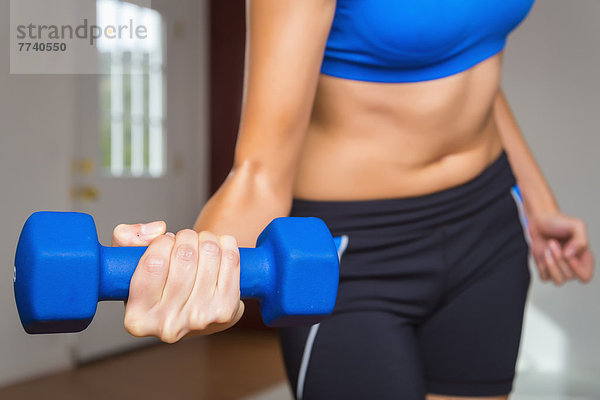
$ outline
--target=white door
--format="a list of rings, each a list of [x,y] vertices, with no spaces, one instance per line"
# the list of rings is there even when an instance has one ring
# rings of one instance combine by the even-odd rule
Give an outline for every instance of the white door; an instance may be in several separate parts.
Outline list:
[[[200,208],[206,177],[199,167],[205,164],[202,149],[204,129],[200,97],[206,92],[202,86],[204,79],[201,60],[203,28],[201,4],[193,0],[171,3],[166,0],[153,0],[150,9],[132,5],[119,0],[104,1],[103,12],[119,19],[119,12],[128,18],[127,13],[144,13],[146,23],[161,27],[163,35],[154,35],[154,43],[128,46],[99,45],[98,62],[102,63],[105,74],[79,77],[77,82],[79,119],[78,130],[80,136],[74,146],[73,209],[92,214],[96,222],[100,241],[104,245],[110,245],[111,232],[116,224],[165,220],[170,231],[191,227]],[[101,302],[91,326],[73,339],[75,361],[85,361],[146,343],[150,340],[130,337],[123,328],[123,302]],[[99,8],[98,18],[104,18]]]

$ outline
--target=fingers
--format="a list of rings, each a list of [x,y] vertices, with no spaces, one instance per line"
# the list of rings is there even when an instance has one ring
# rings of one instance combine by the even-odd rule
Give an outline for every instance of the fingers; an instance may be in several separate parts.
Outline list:
[[[550,247],[546,247],[544,254],[544,262],[547,268],[549,274],[552,279],[556,285],[561,285],[565,282],[565,278],[556,260],[555,260]]]
[[[574,269],[576,272],[580,280],[584,283],[588,283],[592,279],[594,266],[595,261],[593,255],[589,249],[584,251],[579,258],[579,265]]]
[[[212,298],[215,292],[218,273],[220,267],[221,255],[221,249],[218,243],[218,238],[213,234],[203,230],[198,236],[199,246],[199,269],[196,279],[194,291],[204,299]]]
[[[113,230],[112,241],[112,246],[146,246],[157,237],[164,234],[166,231],[166,223],[163,221],[156,221],[146,224],[120,224]]]
[[[170,254],[174,243],[174,239],[164,235],[154,240],[150,245],[140,260],[131,280],[128,305],[133,305],[132,302],[145,308],[150,308],[161,301],[162,295],[169,271]]]
[[[237,242],[235,238],[231,236],[221,236],[219,240],[223,253],[222,256],[220,269],[217,284],[217,290],[220,295],[225,297],[237,294],[239,297],[240,285],[240,257]]]
[[[585,283],[589,282],[593,276],[594,260],[592,253],[587,248],[580,254],[575,256],[567,257],[564,251],[556,240],[549,240],[546,245],[541,256],[535,257],[542,280],[547,280],[549,276],[555,284],[560,285],[568,281],[576,278]]]
[[[575,274],[582,282],[586,283],[590,281],[593,274],[594,261],[593,256],[589,248],[589,242],[585,223],[579,219],[573,219],[573,233],[569,241],[566,243],[564,253],[568,264]]]
[[[213,296],[216,290],[216,282],[220,265],[221,255],[221,250],[218,243],[218,239],[214,234],[204,231],[199,234],[197,239],[198,253],[198,268],[193,288],[188,300],[187,320],[189,324],[189,329],[202,331],[208,329],[210,324],[214,323],[213,313],[214,309]]]
[[[172,310],[172,314],[178,313],[183,307],[187,301],[194,286],[198,264],[198,235],[194,230],[186,229],[177,233],[170,257],[171,261],[167,278],[161,301],[165,309]]]
[[[533,246],[533,253],[540,272],[540,276],[545,280],[546,272],[556,284],[560,285],[568,280],[576,278],[585,283],[590,281],[593,275],[594,259],[589,247],[589,242],[585,224],[582,220],[558,213],[544,216],[536,219]]]
[[[229,236],[218,238],[213,234],[208,232],[197,233],[191,230],[182,230],[174,236],[166,234],[162,235],[153,240],[141,260],[132,278],[130,286],[129,300],[126,306],[125,329],[135,336],[155,336],[168,343],[174,343],[190,332],[208,334],[226,329],[236,323],[242,316],[244,307],[240,299],[239,274],[239,253],[235,239]]]
[[[219,240],[222,250],[222,254],[220,268],[217,283],[217,288],[215,296],[222,305],[221,309],[217,310],[216,323],[228,323],[232,321],[237,322],[242,315],[237,316],[240,306],[240,257],[237,242],[232,236],[221,236]]]
[[[562,274],[565,278],[565,280],[570,280],[574,278],[574,274],[567,262],[566,257],[565,257],[560,245],[556,240],[548,240],[548,248],[549,248],[553,258],[558,266]]]
[[[202,334],[208,334],[226,329],[233,325],[241,318],[244,309],[240,299],[239,274],[239,253],[235,239],[230,236],[217,237],[207,232],[201,232],[199,239],[200,244],[199,269],[196,279],[196,284],[189,301],[191,308],[189,318],[191,331],[197,331]]]
[[[544,255],[544,251],[543,248],[541,249],[534,249],[532,252],[533,256],[539,272],[541,280],[543,281],[547,281],[550,277],[549,276],[548,269],[544,260],[545,259]]]
[[[589,245],[587,235],[585,224],[582,220],[578,219],[574,219],[572,222],[572,234],[565,246],[565,255],[568,259],[578,255],[587,249]]]
[[[570,238],[564,246],[564,252],[563,252],[566,263],[580,281],[586,283],[590,281],[593,275],[594,259],[589,247],[589,241],[586,226],[582,219],[571,219],[572,230]]]
[[[584,283],[588,283],[591,279],[593,275],[594,262],[594,258],[590,250],[588,249],[582,253],[578,255],[567,258],[567,261],[571,269],[572,269],[579,280]]]
[[[150,245],[142,257],[132,277],[130,285],[129,298],[126,307],[124,324],[128,332],[135,336],[145,336],[149,334],[150,327],[157,322],[152,319],[156,316],[149,311],[160,302],[169,271],[170,254],[175,240],[169,236],[163,235],[155,239]]]

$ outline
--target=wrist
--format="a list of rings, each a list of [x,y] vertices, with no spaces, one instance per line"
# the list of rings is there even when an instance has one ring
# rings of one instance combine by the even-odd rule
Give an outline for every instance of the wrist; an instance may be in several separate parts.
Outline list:
[[[540,216],[559,213],[560,211],[559,205],[549,189],[548,190],[530,191],[521,189],[524,208],[529,219],[534,219]]]
[[[525,211],[528,216],[528,218],[534,220],[540,217],[551,214],[555,214],[560,213],[560,209],[557,203],[554,198],[538,199],[528,199],[524,198],[523,202],[524,204]]]

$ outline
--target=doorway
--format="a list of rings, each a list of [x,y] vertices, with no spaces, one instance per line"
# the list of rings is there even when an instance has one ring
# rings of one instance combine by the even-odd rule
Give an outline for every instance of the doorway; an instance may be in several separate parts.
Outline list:
[[[98,19],[104,14],[142,13],[148,23],[158,25],[160,33],[150,45],[113,48],[99,45],[98,58],[104,74],[77,77],[76,90],[78,117],[78,135],[74,144],[72,201],[74,210],[92,214],[95,218],[100,242],[109,246],[113,228],[120,223],[133,223],[165,220],[170,232],[191,227],[205,199],[208,177],[206,166],[207,150],[204,141],[206,114],[203,107],[206,88],[204,45],[207,36],[204,2],[188,0],[173,3],[166,0],[152,0],[150,9],[118,0],[98,0]],[[149,338],[141,339],[130,336],[123,327],[123,304],[119,302],[100,302],[93,322],[88,329],[73,338],[73,359],[79,363],[152,342]],[[101,10],[101,3],[110,8]]]

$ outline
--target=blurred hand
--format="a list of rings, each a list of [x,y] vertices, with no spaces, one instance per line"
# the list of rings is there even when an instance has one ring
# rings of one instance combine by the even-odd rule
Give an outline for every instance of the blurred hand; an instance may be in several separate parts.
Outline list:
[[[244,306],[240,298],[240,258],[236,240],[231,236],[217,236],[205,231],[200,233],[187,229],[174,234],[166,232],[166,223],[158,221],[147,224],[121,225],[114,228],[112,246],[149,246],[140,260],[131,280],[128,300],[126,304],[124,323],[126,330],[135,337],[154,336],[168,343],[176,342],[189,333],[198,334],[209,334],[227,329],[237,323],[244,311]]]
[[[565,215],[559,212],[554,212],[535,216],[528,221],[531,240],[532,253],[535,260],[542,280],[546,281],[550,279],[559,286],[568,281],[576,278],[585,283],[589,282],[592,278],[594,265],[594,258],[590,248],[585,224],[582,220]]]

